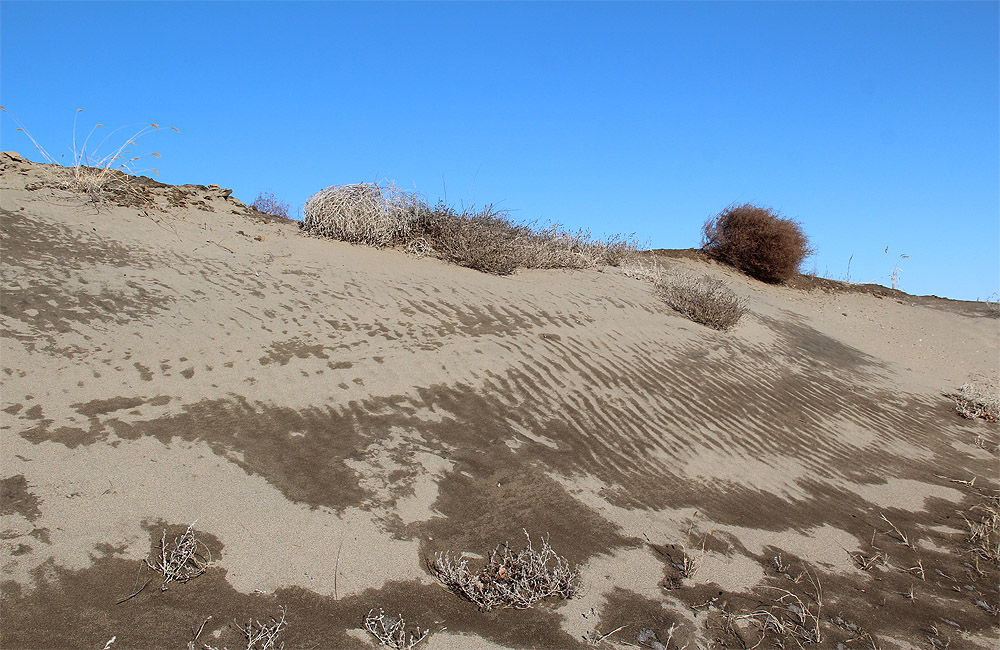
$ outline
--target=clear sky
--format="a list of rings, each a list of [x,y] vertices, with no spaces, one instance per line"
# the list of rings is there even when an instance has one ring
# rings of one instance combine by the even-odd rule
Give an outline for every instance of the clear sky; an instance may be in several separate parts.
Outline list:
[[[632,233],[656,248],[698,247],[702,222],[732,202],[760,202],[800,221],[819,253],[806,265],[831,278],[855,281],[887,284],[897,262],[904,291],[976,300],[1000,290],[1000,2],[494,3],[64,3],[0,2],[0,100],[54,156],[70,155],[74,112],[81,107],[79,131],[152,121],[180,130],[157,132],[140,141],[140,151],[163,154],[153,163],[166,183],[222,184],[247,203],[266,188],[297,209],[313,193],[329,185],[388,179],[453,204],[497,204],[519,219],[546,220],[599,233]],[[0,117],[1,146],[40,159],[7,115]]]

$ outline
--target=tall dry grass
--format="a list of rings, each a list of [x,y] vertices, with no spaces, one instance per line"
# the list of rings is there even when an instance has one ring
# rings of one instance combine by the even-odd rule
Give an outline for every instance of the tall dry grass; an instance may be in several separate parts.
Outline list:
[[[113,200],[120,203],[139,197],[139,191],[134,182],[139,174],[150,171],[159,176],[158,170],[153,167],[138,169],[138,162],[146,157],[159,158],[160,153],[136,154],[138,140],[161,129],[156,123],[127,125],[111,130],[91,149],[90,142],[104,125],[99,123],[94,126],[83,141],[78,144],[77,131],[78,117],[83,109],[78,109],[74,115],[72,137],[72,179],[66,188],[87,194],[91,201],[97,205]],[[23,132],[37,150],[49,164],[59,164],[15,116],[0,105],[0,110],[7,114],[17,125],[17,131]],[[139,127],[116,146],[113,137],[118,133]],[[179,132],[176,127],[169,127],[172,131]]]

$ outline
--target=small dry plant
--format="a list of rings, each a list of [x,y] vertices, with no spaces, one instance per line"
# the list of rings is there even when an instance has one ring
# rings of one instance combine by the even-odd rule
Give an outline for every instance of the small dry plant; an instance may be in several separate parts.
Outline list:
[[[144,171],[151,171],[158,175],[158,170],[151,168],[136,170],[136,165],[144,156],[135,154],[133,150],[139,138],[161,129],[156,123],[123,126],[109,132],[93,150],[89,149],[90,141],[102,124],[96,124],[78,148],[77,141],[77,118],[82,109],[77,109],[73,123],[72,149],[73,159],[73,176],[66,188],[85,193],[95,205],[100,205],[112,199],[116,202],[128,204],[141,199],[141,194],[135,183],[137,175]],[[18,126],[17,130],[24,133],[47,162],[51,164],[59,164],[38,142],[17,118],[0,106],[0,110],[8,114]],[[140,127],[109,153],[101,154],[101,150],[116,133],[136,127]],[[149,153],[153,158],[160,158],[160,153]],[[174,132],[179,130],[175,127],[170,127]]]
[[[244,641],[243,650],[280,650],[284,647],[284,643],[279,643],[278,638],[287,625],[285,621],[286,611],[285,606],[279,606],[280,618],[270,617],[270,623],[266,623],[250,618],[244,626],[234,622],[234,626],[244,635]],[[206,650],[229,650],[225,647],[219,648],[206,644],[202,646]]]
[[[660,282],[665,274],[665,269],[657,261],[644,261],[638,258],[633,258],[620,265],[620,272],[627,277],[648,282],[654,286]]]
[[[736,296],[722,280],[708,276],[694,277],[686,273],[661,277],[654,286],[655,291],[670,307],[694,321],[723,332],[735,326],[748,311],[745,301]]]
[[[967,383],[960,387],[959,391],[954,397],[956,404],[955,411],[964,418],[971,419],[981,418],[989,422],[997,422],[1000,417],[1000,394],[995,390],[987,389],[975,384]]]
[[[318,192],[308,199],[303,209],[303,219],[299,226],[303,232],[353,243],[381,247],[407,239],[417,222],[428,209],[427,203],[418,193],[401,189],[391,182],[380,185],[376,183],[366,183],[332,186]]]
[[[967,539],[977,560],[981,559],[1000,566],[1000,496],[987,497],[983,503],[974,506],[969,510],[973,518],[964,515],[969,531]]]
[[[146,559],[146,565],[164,577],[160,590],[166,590],[169,582],[185,583],[204,573],[211,560],[210,551],[204,543],[196,539],[194,532],[194,521],[181,536],[176,538],[168,545],[166,538],[166,530],[162,532],[159,556],[152,562]]]
[[[517,552],[512,551],[509,543],[500,544],[491,551],[484,566],[477,572],[471,570],[466,557],[452,558],[450,553],[439,553],[428,563],[431,571],[442,585],[477,605],[483,611],[499,608],[527,609],[538,601],[547,597],[570,598],[578,593],[579,571],[571,567],[567,559],[555,553],[549,544],[547,538],[543,538],[540,551],[534,549],[526,529],[527,547]]]
[[[429,630],[421,630],[418,626],[407,633],[405,621],[401,614],[397,617],[387,616],[380,607],[377,614],[375,609],[371,609],[366,616],[364,621],[365,627],[383,646],[397,650],[410,650],[428,636]]]
[[[259,212],[288,219],[289,217],[289,203],[281,201],[270,191],[261,191],[250,206]]]
[[[781,647],[784,647],[784,639],[791,639],[800,648],[807,644],[817,644],[822,642],[822,635],[820,627],[820,619],[823,602],[822,589],[818,579],[810,576],[809,580],[814,588],[814,594],[805,601],[802,597],[790,591],[775,587],[765,587],[780,592],[773,605],[744,614],[731,616],[733,620],[744,620],[752,622],[760,628],[761,638],[754,647],[759,646],[769,636],[773,636]]]
[[[888,566],[888,555],[881,551],[877,552],[873,555],[867,555],[859,551],[860,552],[848,553],[856,565],[863,571],[870,572],[876,568]]]

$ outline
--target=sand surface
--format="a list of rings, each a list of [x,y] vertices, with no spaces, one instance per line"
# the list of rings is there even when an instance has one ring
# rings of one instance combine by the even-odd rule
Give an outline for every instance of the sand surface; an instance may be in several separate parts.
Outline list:
[[[85,196],[59,187],[69,172],[2,154],[0,165],[2,452],[0,646],[7,648],[103,648],[183,648],[208,616],[197,643],[243,647],[231,621],[287,613],[286,648],[364,648],[376,645],[361,624],[367,611],[380,607],[432,631],[419,648],[639,648],[646,629],[674,647],[751,647],[761,636],[746,615],[770,606],[785,592],[809,601],[822,589],[821,647],[930,647],[930,638],[957,647],[995,647],[998,637],[998,567],[972,560],[963,513],[997,492],[998,424],[960,419],[949,395],[970,380],[996,391],[1000,372],[1000,318],[988,305],[908,296],[899,292],[772,287],[692,255],[660,255],[668,269],[723,277],[749,304],[750,314],[736,330],[721,334],[671,312],[644,283],[611,268],[576,271],[525,271],[499,278],[431,259],[302,236],[293,222],[263,218],[217,187],[142,185],[142,199],[95,206]],[[438,550],[484,554],[503,540],[521,545],[525,529],[581,568],[581,595],[523,610],[481,611],[439,586],[425,564]],[[179,535],[191,521],[213,556],[206,574],[161,592],[158,581],[124,604],[161,537]],[[881,552],[888,561],[865,572],[855,558]],[[695,568],[686,575],[674,565],[687,556]],[[886,520],[910,537],[903,546]]]

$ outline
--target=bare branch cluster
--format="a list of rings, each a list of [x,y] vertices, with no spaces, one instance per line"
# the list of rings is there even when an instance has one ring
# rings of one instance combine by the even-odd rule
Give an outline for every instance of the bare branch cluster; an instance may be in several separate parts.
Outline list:
[[[149,568],[161,574],[165,578],[160,590],[166,590],[168,582],[176,582],[185,583],[204,573],[211,560],[211,554],[207,547],[194,536],[194,521],[181,536],[176,538],[168,545],[166,538],[166,529],[162,533],[159,556],[152,562],[147,559],[146,564]],[[203,554],[200,549],[205,549]]]
[[[407,633],[405,621],[401,614],[397,617],[387,616],[380,607],[376,615],[375,609],[371,609],[366,616],[364,621],[365,627],[383,646],[397,650],[410,650],[428,636],[429,630],[421,630],[418,626]]]
[[[429,563],[431,570],[443,585],[487,611],[499,607],[504,608],[527,609],[537,601],[548,597],[571,598],[578,592],[579,572],[572,568],[568,560],[554,552],[547,539],[543,538],[541,550],[534,550],[528,532],[524,530],[527,540],[527,547],[515,553],[505,541],[492,550],[484,566],[477,573],[470,569],[468,557],[452,558],[450,553],[438,553],[433,561]]]
[[[261,213],[287,218],[289,218],[289,204],[279,199],[270,191],[261,191],[250,206]]]

